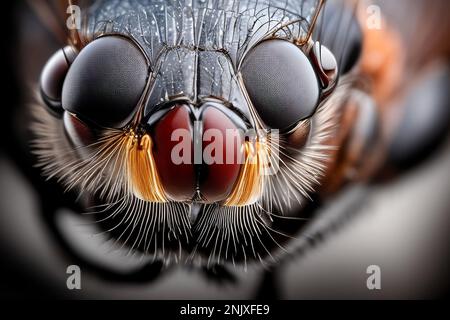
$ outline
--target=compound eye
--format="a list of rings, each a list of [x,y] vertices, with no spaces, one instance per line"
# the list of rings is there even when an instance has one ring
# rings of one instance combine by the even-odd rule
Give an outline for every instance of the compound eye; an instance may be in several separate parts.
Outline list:
[[[299,121],[312,115],[319,101],[320,92],[318,79],[310,61],[302,51],[294,44],[283,40],[268,40],[259,44],[249,52],[242,64],[241,73],[249,96],[260,117],[268,127],[275,129],[286,129],[294,125]]]
[[[362,50],[363,38],[363,33],[359,22],[354,12],[354,9],[347,5],[348,3],[334,1],[327,3],[326,8],[322,13],[317,24],[323,27],[317,28],[313,37],[318,38],[321,44],[326,46],[333,54],[339,62],[339,72],[342,76],[353,70],[360,58]]]
[[[146,58],[139,48],[131,41],[123,37],[115,36],[107,36],[93,41],[81,51],[71,66],[64,81],[62,92],[62,108],[102,127],[109,127],[120,128],[127,124],[131,119],[145,88],[149,69]]]
[[[40,81],[40,92],[43,100],[48,109],[52,114],[60,116],[64,111],[61,106],[61,94],[64,80],[72,62],[76,56],[76,52],[69,46],[57,51],[47,62],[41,74]]]

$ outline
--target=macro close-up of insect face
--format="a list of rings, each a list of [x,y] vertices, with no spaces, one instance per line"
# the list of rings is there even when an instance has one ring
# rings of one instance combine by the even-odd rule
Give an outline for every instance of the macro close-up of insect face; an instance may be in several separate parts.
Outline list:
[[[154,0],[45,0],[20,2],[13,11],[18,31],[10,55],[10,71],[17,86],[10,90],[13,109],[8,114],[12,119],[5,132],[13,132],[13,140],[5,139],[5,153],[27,180],[37,202],[33,210],[19,209],[41,222],[24,224],[40,230],[26,233],[51,237],[48,256],[55,254],[88,271],[93,285],[98,277],[129,283],[146,283],[173,269],[196,270],[215,282],[237,282],[234,276],[243,274],[262,275],[262,292],[274,292],[279,280],[274,278],[288,264],[315,250],[318,245],[360,216],[385,217],[381,222],[362,224],[365,229],[339,248],[346,250],[368,239],[397,243],[404,231],[418,236],[447,223],[431,218],[437,224],[422,233],[412,232],[421,220],[396,214],[422,210],[418,202],[436,215],[445,212],[445,191],[431,195],[429,189],[446,189],[448,175],[443,170],[429,183],[417,181],[417,189],[400,196],[397,185],[446,146],[450,119],[448,88],[450,82],[448,37],[450,28],[446,21],[436,29],[431,22],[449,7],[446,1],[438,0],[426,11],[421,1],[347,0],[202,0],[176,1]],[[5,201],[22,193],[4,184],[0,208],[7,213],[18,209],[23,201]],[[322,267],[343,259],[339,249],[330,249],[327,262],[316,264]],[[10,225],[20,215],[5,214],[5,229],[14,230]],[[394,224],[400,228],[390,238],[386,234]],[[354,250],[352,254],[369,254],[369,250]],[[297,269],[295,279],[302,279],[302,268]],[[394,223],[391,219],[402,216],[403,222]],[[370,229],[381,232],[370,238]],[[406,20],[405,5],[411,10]],[[386,244],[378,244],[382,253]]]
[[[312,33],[323,5],[322,1],[304,1],[301,6],[278,5],[256,1],[193,3],[101,1],[89,11],[85,29],[77,32],[72,44],[54,54],[47,63],[41,76],[40,91],[47,110],[41,106],[36,112],[36,151],[45,175],[56,178],[69,189],[76,189],[99,209],[94,212],[103,227],[131,248],[169,260],[206,258],[215,263],[263,260],[281,246],[287,237],[271,218],[284,215],[303,217],[299,213],[322,178],[326,164],[326,153],[333,148],[330,138],[336,125],[340,97],[330,98],[337,84],[339,72],[336,57],[327,47],[312,39]]]

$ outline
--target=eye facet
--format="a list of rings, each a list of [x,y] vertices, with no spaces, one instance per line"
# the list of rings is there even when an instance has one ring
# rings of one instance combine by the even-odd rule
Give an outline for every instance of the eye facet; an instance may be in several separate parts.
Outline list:
[[[146,58],[138,47],[129,40],[123,37],[113,36],[108,36],[93,41],[82,50],[71,66],[64,82],[62,93],[62,106],[66,110],[104,127],[122,127],[129,122],[145,89],[149,69]]]
[[[303,52],[295,44],[282,40],[269,40],[261,43],[251,50],[245,58],[241,68],[241,73],[249,96],[259,115],[266,125],[271,128],[284,129],[311,115],[314,111],[318,103],[320,94],[318,79],[311,63]]]

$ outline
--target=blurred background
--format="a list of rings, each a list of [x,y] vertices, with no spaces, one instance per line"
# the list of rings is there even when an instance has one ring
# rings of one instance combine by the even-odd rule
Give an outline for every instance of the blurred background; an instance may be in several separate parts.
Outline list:
[[[157,263],[111,251],[101,236],[94,236],[90,226],[84,224],[72,194],[64,194],[56,182],[44,182],[29,151],[29,105],[33,99],[41,69],[52,53],[62,46],[60,37],[48,29],[49,21],[43,21],[35,11],[41,0],[31,6],[25,1],[12,1],[2,5],[4,29],[1,53],[3,84],[1,108],[0,183],[0,296],[9,298],[130,299],[242,299],[262,298],[299,299],[415,299],[443,298],[450,288],[450,141],[448,124],[450,107],[448,98],[449,36],[448,22],[443,22],[450,11],[437,10],[447,1],[433,0],[426,2],[422,0],[376,1],[390,25],[398,31],[404,41],[403,50],[418,59],[407,71],[411,83],[405,83],[405,92],[394,103],[411,103],[423,98],[426,104],[440,103],[438,138],[431,148],[424,148],[419,162],[394,179],[368,186],[358,185],[348,187],[324,205],[296,243],[298,253],[283,259],[273,269],[251,266],[247,270],[222,268],[203,270],[183,266],[166,269]],[[82,273],[82,290],[68,290],[66,284],[68,265],[79,265]],[[372,264],[381,268],[381,290],[367,290],[367,269]],[[423,137],[419,122],[416,129],[407,133],[409,138],[420,142]],[[400,136],[395,150],[400,150],[403,144]],[[403,151],[392,158],[400,159]],[[424,39],[431,47],[423,47]],[[438,84],[429,79],[439,79]]]

